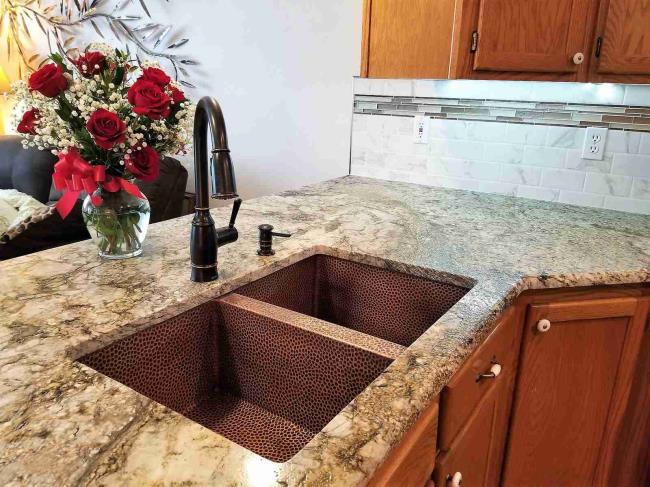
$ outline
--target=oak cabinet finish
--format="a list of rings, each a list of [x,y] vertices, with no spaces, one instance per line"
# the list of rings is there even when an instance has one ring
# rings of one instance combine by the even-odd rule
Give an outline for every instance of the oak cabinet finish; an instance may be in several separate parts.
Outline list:
[[[650,286],[630,286],[527,292],[504,312],[494,330],[452,378],[431,407],[424,412],[402,442],[378,470],[370,485],[375,486],[397,485],[422,487],[430,474],[437,487],[451,487],[454,474],[461,473],[463,485],[479,486],[564,485],[578,486],[609,485],[636,487],[650,480]],[[494,360],[503,365],[499,376],[476,383],[478,374],[487,372]]]
[[[463,485],[482,487],[498,486],[508,418],[508,394],[507,381],[496,382],[485,396],[468,420],[465,426],[447,450],[441,452],[438,458],[433,476],[436,486],[446,486],[457,472],[461,473]]]
[[[364,0],[364,13],[361,76],[379,78],[497,79],[563,81],[602,81],[650,83],[650,4],[645,0]]]
[[[438,418],[438,402],[434,401],[430,407],[422,413],[412,428],[405,436],[401,443],[397,446],[388,459],[376,472],[369,484],[370,487],[388,487],[399,485],[423,487],[428,480],[433,469],[436,456],[436,434]]]
[[[591,0],[531,0],[524,2],[517,0],[479,0],[479,17],[476,32],[478,36],[476,53],[474,57],[474,71],[521,72],[570,73],[576,74],[580,65],[573,61],[574,56],[579,53],[584,54],[584,43],[588,26],[585,14]]]
[[[596,81],[629,82],[650,82],[650,25],[650,3],[646,0],[601,0],[596,36],[601,41],[597,41],[598,52],[594,51],[594,55],[591,80]]]
[[[648,314],[648,299],[627,297],[574,301],[564,301],[530,305],[525,327],[503,479],[504,486],[565,484],[579,486],[606,485],[610,476],[612,458],[631,388],[635,367]],[[549,320],[550,327],[546,332],[539,324],[541,320]]]
[[[500,475],[506,438],[512,391],[520,338],[520,327],[516,325],[517,308],[511,307],[506,311],[493,331],[452,379],[442,392],[438,434],[440,450],[433,476],[437,486],[445,486],[457,471],[461,474],[464,485],[487,487],[499,484]],[[497,377],[486,377],[479,379],[479,374],[487,374],[496,362],[502,367]]]
[[[367,38],[367,55],[363,69],[369,77],[380,78],[447,78],[449,70],[449,55],[453,25],[446,20],[453,15],[455,0],[409,0],[407,7],[403,0],[366,0],[368,33]]]

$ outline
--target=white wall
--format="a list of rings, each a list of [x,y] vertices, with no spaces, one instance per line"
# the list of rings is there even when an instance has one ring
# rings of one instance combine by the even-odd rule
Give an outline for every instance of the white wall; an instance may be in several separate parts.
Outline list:
[[[206,94],[216,97],[224,110],[240,193],[245,199],[348,174],[353,75],[358,74],[360,61],[361,1],[341,0],[173,0],[168,3],[160,1],[151,11],[155,19],[185,27],[183,34],[192,40],[183,49],[201,62],[200,70],[204,76],[192,80],[199,88],[192,93],[195,99]]]
[[[353,76],[359,74],[362,0],[170,0],[145,0],[156,22],[173,24],[180,36],[192,39],[181,50],[200,62],[199,75],[190,80],[199,88],[188,93],[195,100],[204,95],[211,95],[218,99],[224,111],[240,193],[245,198],[268,194],[322,180],[348,174],[353,91]],[[100,40],[89,25],[87,40]],[[136,6],[130,11],[142,13]]]

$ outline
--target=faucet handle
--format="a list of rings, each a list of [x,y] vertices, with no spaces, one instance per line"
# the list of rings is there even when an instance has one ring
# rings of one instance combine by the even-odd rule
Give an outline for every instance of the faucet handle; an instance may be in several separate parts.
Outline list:
[[[240,208],[242,203],[242,199],[240,198],[236,198],[233,203],[233,206],[229,223],[229,228],[234,228],[235,222]]]

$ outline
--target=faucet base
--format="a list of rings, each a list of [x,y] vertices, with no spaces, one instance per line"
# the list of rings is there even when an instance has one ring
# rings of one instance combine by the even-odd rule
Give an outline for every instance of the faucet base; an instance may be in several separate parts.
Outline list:
[[[218,279],[218,273],[216,263],[211,267],[197,267],[192,264],[191,273],[191,280],[194,282],[210,282]]]

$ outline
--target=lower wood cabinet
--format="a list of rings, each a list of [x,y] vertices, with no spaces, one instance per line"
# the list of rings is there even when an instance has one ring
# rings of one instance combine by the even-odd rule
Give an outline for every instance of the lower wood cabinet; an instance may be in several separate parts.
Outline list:
[[[439,399],[425,412],[373,478],[370,485],[424,487],[431,477],[437,487],[512,486],[597,486],[638,487],[650,483],[650,286],[631,286],[527,293],[505,312],[495,328],[444,388]]]
[[[550,302],[530,305],[526,321],[506,461],[504,466],[503,485],[508,486],[535,485],[573,485],[578,486],[607,485],[613,464],[613,455],[631,389],[635,368],[648,314],[648,298],[630,296],[626,297]]]
[[[454,485],[454,481],[460,479],[463,485],[470,486],[485,487],[498,485],[500,474],[507,429],[509,407],[508,382],[503,381],[495,384],[482,400],[478,406],[448,450],[440,453],[435,467],[434,478],[436,486]]]

